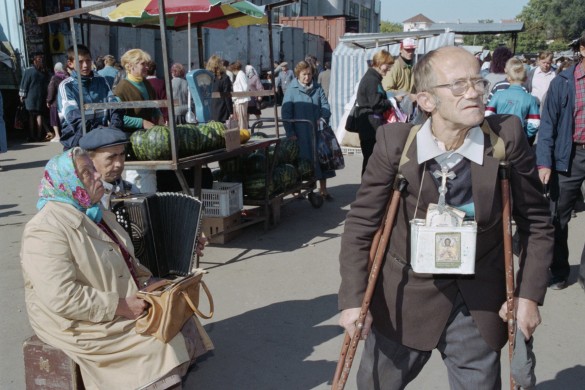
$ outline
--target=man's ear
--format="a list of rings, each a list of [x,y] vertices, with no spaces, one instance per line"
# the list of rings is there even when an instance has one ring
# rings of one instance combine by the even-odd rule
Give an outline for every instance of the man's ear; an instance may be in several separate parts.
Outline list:
[[[434,111],[437,105],[436,103],[436,99],[433,95],[428,92],[421,92],[417,94],[417,102],[420,108],[424,111],[430,113]]]

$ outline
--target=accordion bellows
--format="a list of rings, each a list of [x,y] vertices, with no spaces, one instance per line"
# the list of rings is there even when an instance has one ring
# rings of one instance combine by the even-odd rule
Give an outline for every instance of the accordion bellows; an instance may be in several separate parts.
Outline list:
[[[197,198],[181,193],[163,193],[143,194],[112,200],[112,210],[115,214],[119,223],[123,226],[132,238],[136,257],[157,277],[185,276],[191,272],[196,251],[196,247],[202,216],[202,204]]]

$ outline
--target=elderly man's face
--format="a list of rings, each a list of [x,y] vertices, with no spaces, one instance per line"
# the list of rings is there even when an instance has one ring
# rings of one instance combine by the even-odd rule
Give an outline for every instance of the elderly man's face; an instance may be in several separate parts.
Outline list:
[[[112,146],[100,148],[94,151],[90,155],[96,170],[101,174],[102,180],[112,183],[121,178],[122,173],[124,169],[125,157],[125,145],[116,145]]]
[[[481,123],[484,119],[485,107],[483,103],[483,93],[477,91],[470,82],[465,93],[455,97],[449,88],[433,88],[436,99],[436,108],[432,115],[433,122],[452,129],[473,127]],[[434,58],[433,63],[436,85],[449,84],[457,80],[477,80],[482,78],[480,74],[479,63],[470,53],[458,48],[450,47],[444,49]]]

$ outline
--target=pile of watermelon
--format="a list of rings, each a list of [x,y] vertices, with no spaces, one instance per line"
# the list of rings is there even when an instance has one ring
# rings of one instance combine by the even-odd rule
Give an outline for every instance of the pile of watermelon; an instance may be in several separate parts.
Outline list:
[[[199,154],[219,149],[225,147],[225,141],[224,134],[226,129],[224,124],[212,121],[205,124],[193,125],[195,124],[184,124],[176,126],[176,136],[178,139],[178,153],[180,158]],[[132,147],[132,152],[137,160],[171,160],[171,154],[170,129],[165,126],[154,126],[147,130],[139,130],[132,133],[130,140]]]
[[[268,156],[264,150],[257,150],[249,154],[225,160],[219,162],[220,170],[213,173],[217,180],[225,182],[242,182],[244,194],[247,198],[256,200],[264,198],[267,186],[269,196],[281,193],[294,188],[302,181],[312,180],[314,174],[312,161],[298,158],[299,152],[298,143],[283,138],[278,146],[272,145],[268,150]],[[270,182],[266,185],[266,169],[275,164]]]

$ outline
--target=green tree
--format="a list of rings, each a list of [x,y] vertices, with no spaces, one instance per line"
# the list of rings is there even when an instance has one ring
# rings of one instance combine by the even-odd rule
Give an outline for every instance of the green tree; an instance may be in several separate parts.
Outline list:
[[[530,0],[517,18],[525,24],[525,31],[519,34],[517,52],[533,53],[546,49],[554,51],[557,50],[566,50],[568,42],[577,37],[585,30],[585,3],[581,0]]]
[[[380,24],[380,32],[387,33],[398,32],[402,32],[403,30],[403,25],[400,23],[396,23],[388,21],[382,21]]]

